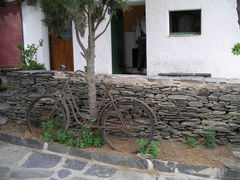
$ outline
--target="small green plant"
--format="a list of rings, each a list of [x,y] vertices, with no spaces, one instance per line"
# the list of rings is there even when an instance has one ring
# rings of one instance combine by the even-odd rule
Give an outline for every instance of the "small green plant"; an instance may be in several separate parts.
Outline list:
[[[159,143],[155,141],[153,141],[149,144],[147,146],[147,140],[142,138],[138,140],[138,144],[140,145],[140,153],[145,154],[149,154],[150,156],[150,158],[157,158],[159,156],[160,152],[159,146],[158,148]]]
[[[186,142],[187,146],[191,148],[195,148],[197,145],[197,141],[194,137],[188,136],[186,140]]]
[[[95,147],[99,147],[103,145],[104,143],[103,137],[95,134],[89,130],[89,128],[87,124],[83,125],[80,131],[81,132],[79,137],[74,136],[74,132],[72,129],[68,129],[66,133],[62,133],[60,128],[61,128],[60,122],[59,119],[58,117],[47,121],[43,123],[43,140],[49,142],[58,141],[63,144],[66,144],[70,146],[82,148],[93,146]]]
[[[216,146],[215,133],[213,130],[208,130],[207,133],[204,138],[205,140],[205,146],[208,148],[214,148]]]
[[[82,126],[81,131],[82,133],[81,137],[82,141],[78,140],[80,143],[79,142],[78,146],[88,147],[92,146],[99,147],[103,145],[104,143],[104,141],[102,137],[98,135],[97,135],[90,131],[88,125],[86,124]]]
[[[42,123],[43,133],[43,137],[42,137],[44,141],[51,142],[55,139],[57,135],[57,130],[58,132],[61,127],[61,119],[60,117],[56,117],[52,119],[44,122]]]
[[[20,69],[25,70],[45,70],[45,68],[44,64],[41,64],[37,62],[37,53],[39,48],[43,46],[43,39],[39,40],[39,44],[37,46],[34,44],[29,45],[29,43],[25,49],[23,45],[18,45],[18,47],[21,51],[21,55],[19,57],[23,65],[20,68]]]
[[[63,133],[59,130],[58,129],[56,138],[60,143],[65,144],[63,143],[72,144],[68,142],[72,141],[71,140],[73,136],[73,130],[69,129],[65,132],[67,133]]]
[[[240,43],[239,42],[233,45],[235,46],[232,48],[232,53],[235,55],[240,55]]]

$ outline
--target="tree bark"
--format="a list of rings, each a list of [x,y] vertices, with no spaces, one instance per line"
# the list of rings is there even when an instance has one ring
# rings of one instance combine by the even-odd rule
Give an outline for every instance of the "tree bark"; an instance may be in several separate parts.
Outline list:
[[[89,54],[87,65],[87,72],[86,76],[88,91],[88,97],[89,107],[90,119],[96,119],[97,115],[96,98],[96,86],[95,69],[95,47],[93,48],[92,46],[92,49],[88,52]]]
[[[86,76],[88,91],[88,97],[89,107],[90,119],[92,120],[97,118],[97,114],[96,95],[96,86],[95,67],[95,32],[93,28],[92,18],[90,14],[89,16],[89,28],[88,42],[87,57],[87,72]]]

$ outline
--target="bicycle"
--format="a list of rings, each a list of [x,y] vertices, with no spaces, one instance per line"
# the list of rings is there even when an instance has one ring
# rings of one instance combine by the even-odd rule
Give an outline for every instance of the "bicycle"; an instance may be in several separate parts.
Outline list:
[[[122,152],[136,152],[140,149],[137,139],[142,138],[146,139],[149,144],[153,139],[155,131],[155,125],[156,117],[152,109],[144,102],[132,97],[120,97],[114,98],[111,92],[116,87],[107,84],[103,81],[100,81],[105,88],[105,92],[98,106],[98,115],[96,120],[92,120],[84,116],[77,104],[69,84],[72,78],[78,76],[85,77],[85,72],[78,70],[74,72],[67,72],[62,67],[62,70],[66,75],[61,91],[57,94],[39,96],[31,103],[27,112],[27,127],[31,133],[38,132],[36,133],[41,133],[43,123],[57,117],[58,119],[57,124],[53,124],[53,131],[60,128],[62,133],[65,133],[69,126],[74,128],[77,124],[81,126],[87,123],[90,129],[100,129],[102,133],[105,142],[113,149]],[[75,120],[76,121],[70,121],[70,117]]]

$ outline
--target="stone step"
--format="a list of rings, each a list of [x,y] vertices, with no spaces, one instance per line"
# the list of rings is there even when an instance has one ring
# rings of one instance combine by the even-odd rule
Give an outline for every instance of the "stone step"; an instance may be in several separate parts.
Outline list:
[[[3,125],[7,123],[8,119],[7,117],[1,116],[0,117],[0,125]]]

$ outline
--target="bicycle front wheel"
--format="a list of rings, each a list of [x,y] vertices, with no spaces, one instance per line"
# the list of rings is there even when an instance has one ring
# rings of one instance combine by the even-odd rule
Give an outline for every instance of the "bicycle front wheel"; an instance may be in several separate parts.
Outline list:
[[[31,103],[27,112],[27,126],[30,132],[37,136],[43,136],[46,141],[54,140],[56,139],[56,135],[59,131],[63,133],[67,130],[69,123],[69,110],[66,104],[63,102],[58,101],[55,96],[51,95],[44,95],[37,98]]]
[[[156,119],[155,115],[149,106],[143,102],[139,100],[131,98],[126,98],[124,99],[115,100],[114,103],[109,104],[105,109],[102,116],[103,136],[107,144],[113,149],[121,152],[134,153],[139,152],[140,148],[139,139],[143,138],[148,145],[153,139],[155,130],[155,119]]]

